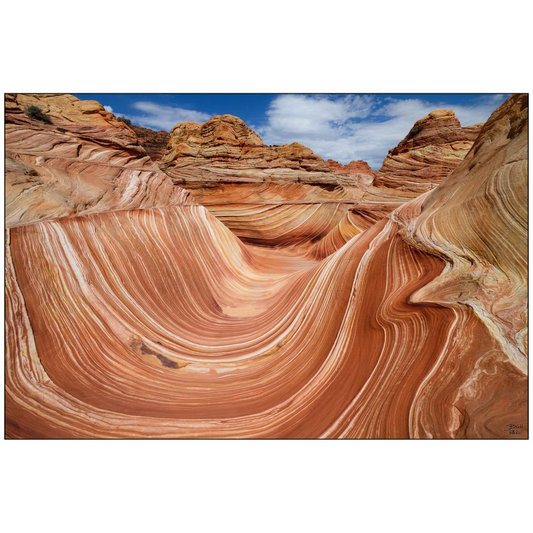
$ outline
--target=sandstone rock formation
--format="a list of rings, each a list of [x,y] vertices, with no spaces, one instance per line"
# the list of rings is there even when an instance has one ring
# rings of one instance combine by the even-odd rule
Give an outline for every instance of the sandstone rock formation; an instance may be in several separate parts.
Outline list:
[[[152,207],[187,201],[188,196],[183,190],[175,188],[169,180],[150,159],[132,131],[95,101],[81,101],[70,95],[6,95],[6,226],[12,227],[45,219],[104,211]],[[33,118],[24,112],[32,106],[39,108],[49,122]]]
[[[416,122],[408,134],[396,148],[390,150],[379,172],[366,171],[374,177],[373,182],[364,188],[363,192],[349,209],[343,219],[318,243],[311,247],[308,253],[311,257],[322,258],[327,256],[370,225],[385,217],[395,209],[437,186],[462,162],[479,134],[482,124],[463,128],[451,110],[435,110],[426,117]],[[366,163],[359,161],[343,166],[335,162],[327,161],[328,165],[333,172],[349,169],[364,170]]]
[[[427,116],[417,121],[405,138],[401,141],[397,147],[389,151],[377,176],[375,182],[376,187],[382,185],[388,187],[410,189],[421,193],[431,189],[445,179],[462,161],[470,150],[480,131],[482,124],[462,128],[453,111],[444,109],[440,109],[432,112]]]
[[[454,424],[458,436],[473,436],[496,426],[510,427],[527,423],[527,319],[528,293],[527,289],[528,175],[528,95],[514,95],[495,111],[482,129],[470,153],[454,172],[438,188],[395,212],[391,217],[403,227],[401,233],[407,241],[419,249],[444,259],[448,266],[439,276],[411,296],[411,303],[432,303],[463,311],[465,307],[471,308],[497,343],[495,347],[485,352],[481,349],[468,363],[470,372],[459,378],[455,363],[460,359],[449,358],[441,362],[435,372],[436,379],[421,389],[417,407],[423,411],[427,406],[424,395],[434,393],[450,379],[450,374],[461,383],[448,399],[455,409]],[[429,431],[416,432],[416,436],[428,436]],[[427,425],[430,418],[427,412],[423,416]],[[505,415],[499,410],[505,405],[508,410]],[[516,414],[510,414],[512,404],[516,409]],[[475,343],[479,340],[472,336],[470,342]]]
[[[364,161],[360,160],[356,161],[352,161],[344,166],[336,161],[329,159],[326,163],[331,172],[343,174],[356,173],[371,175],[375,175],[375,173],[368,164]]]
[[[188,122],[177,124],[171,131],[169,151],[161,166],[172,175],[178,169],[192,170],[190,166],[201,171],[199,176],[197,172],[190,178],[199,181],[217,181],[224,178],[227,168],[234,170],[234,180],[240,177],[247,180],[252,177],[258,180],[268,177],[275,179],[281,176],[287,181],[296,181],[298,177],[307,177],[306,181],[331,182],[326,163],[309,149],[297,143],[279,146],[265,146],[260,137],[240,119],[231,115],[214,116],[203,124]],[[265,172],[271,169],[278,169],[277,172]],[[206,167],[205,177],[201,172]],[[220,177],[215,175],[220,170]]]
[[[270,245],[300,244],[323,237],[336,226],[373,180],[370,168],[362,162],[342,168],[327,163],[308,148],[297,143],[278,146],[265,146],[260,137],[239,118],[229,115],[214,117],[203,124],[188,122],[177,124],[171,132],[167,152],[160,165],[161,169],[171,177],[175,183],[185,188],[238,236],[249,242]]]
[[[203,205],[237,235],[248,242],[271,246],[275,245],[296,246],[300,252],[307,248],[310,257],[322,258],[336,250],[354,236],[398,207],[436,186],[465,158],[482,125],[463,128],[451,110],[437,110],[417,122],[403,141],[389,153],[380,171],[375,173],[364,161],[353,161],[345,166],[332,160],[324,161],[309,149],[297,143],[279,146],[265,146],[260,137],[239,118],[228,115],[214,117],[203,124],[188,122],[176,125],[171,132],[168,150],[160,164],[163,171],[173,178],[174,182],[185,188]]]
[[[48,125],[11,120],[6,149],[9,157],[36,170],[45,163],[49,196],[58,183],[58,206],[37,202],[31,188],[7,206],[7,219],[15,222],[6,232],[6,436],[16,438],[221,438],[527,438],[527,382],[525,360],[526,243],[527,96],[514,96],[494,112],[467,158],[440,187],[408,202],[376,222],[347,211],[330,240],[343,239],[351,224],[362,229],[337,250],[321,259],[296,254],[294,249],[257,247],[243,243],[205,208],[190,200],[177,186],[174,194],[159,193],[172,185],[168,176],[151,169],[142,202],[99,201],[96,209],[65,209],[74,202],[75,185],[67,195],[63,173],[82,184],[97,176],[100,189],[122,172],[149,164],[142,148],[130,152],[115,140],[125,130],[97,111],[95,120],[108,123],[83,129],[85,114],[76,110],[68,143],[78,143],[78,152],[66,159]],[[54,123],[64,113],[62,97],[45,97]],[[103,163],[97,173],[87,150]],[[59,164],[52,164],[48,152],[58,153]],[[30,218],[23,209],[25,200],[32,209]],[[16,150],[20,138],[24,139],[22,154]],[[512,434],[509,423],[521,428]]]
[[[136,134],[139,140],[139,142],[143,147],[152,160],[156,163],[160,162],[165,154],[167,149],[167,145],[170,137],[168,133],[163,130],[159,131],[155,131],[151,129],[138,126],[132,124],[130,127]]]
[[[507,100],[491,117],[480,133],[473,149],[457,169],[436,190],[394,214],[393,218],[404,222],[410,242],[433,254],[444,258],[452,267],[421,292],[419,297],[430,298],[434,301],[460,302],[471,306],[504,346],[512,363],[525,374],[527,351],[527,248],[528,214],[527,194],[528,188],[527,156],[528,142],[528,95],[515,95]],[[416,205],[420,213],[415,219],[410,211]]]

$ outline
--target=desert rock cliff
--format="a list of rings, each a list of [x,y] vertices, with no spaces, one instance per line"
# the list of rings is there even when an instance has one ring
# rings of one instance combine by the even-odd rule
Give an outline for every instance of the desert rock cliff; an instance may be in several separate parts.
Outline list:
[[[462,128],[453,111],[444,109],[438,109],[416,122],[405,138],[394,149],[390,150],[375,180],[375,186],[383,185],[392,188],[399,188],[410,189],[420,192],[425,192],[444,180],[461,162],[470,150],[480,131],[482,124]]]
[[[258,135],[239,118],[229,115],[215,116],[203,124],[187,122],[176,125],[171,132],[167,152],[160,164],[161,169],[173,179],[175,183],[187,189],[196,199],[240,237],[250,242],[266,245],[295,245],[322,238],[337,225],[374,179],[370,168],[362,164],[331,171],[331,166],[305,146],[297,143],[278,146],[265,146]]]
[[[202,134],[202,125],[191,126],[199,159],[174,143],[167,162],[170,177],[155,166],[132,132],[95,102],[84,103],[67,95],[11,96],[7,96],[6,157],[8,163],[5,248],[5,435],[14,438],[527,438],[527,95],[514,95],[493,113],[464,159],[442,183],[422,194],[399,188],[376,187],[370,202],[359,208],[348,194],[350,174],[340,176],[341,182],[327,182],[339,176],[324,169],[310,152],[296,147],[273,151],[239,124],[215,119]],[[190,178],[197,187],[196,199],[220,198],[220,213],[191,199],[177,181]],[[322,205],[341,206],[344,194],[348,205],[333,228],[312,242],[329,223]],[[278,170],[280,175],[307,174],[308,182],[260,181],[264,173]],[[252,231],[272,246],[256,246],[237,235]],[[29,117],[24,111],[29,104],[40,108],[41,118]],[[243,194],[241,218],[235,207],[237,194]],[[276,166],[279,161],[292,161],[299,169]],[[230,229],[221,222],[233,215],[235,228]],[[295,153],[314,168],[304,171]],[[250,150],[250,159],[237,155]],[[268,163],[260,153],[273,155]],[[512,422],[520,431],[508,431]]]
[[[80,100],[70,95],[6,95],[6,226],[11,227],[46,219],[105,211],[152,207],[189,201],[187,193],[173,186],[171,181],[150,158],[131,129],[108,112],[97,102]],[[28,112],[32,107],[41,111]]]

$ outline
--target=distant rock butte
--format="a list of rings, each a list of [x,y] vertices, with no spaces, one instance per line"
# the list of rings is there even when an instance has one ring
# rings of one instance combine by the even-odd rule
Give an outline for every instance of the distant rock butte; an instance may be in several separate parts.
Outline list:
[[[344,174],[349,173],[359,173],[371,175],[375,175],[375,173],[368,164],[364,161],[360,160],[356,161],[352,161],[348,164],[344,165],[333,160],[329,159],[326,162],[331,172]]]
[[[214,116],[203,124],[188,122],[178,124],[171,130],[168,150],[161,163],[161,168],[170,174],[185,178],[189,181],[198,181],[237,180],[251,182],[269,179],[276,182],[319,183],[338,184],[340,179],[332,174],[331,168],[334,167],[340,175],[371,172],[370,168],[362,162],[356,169],[346,168],[335,162],[327,163],[310,149],[296,142],[277,146],[268,146],[263,143],[262,139],[239,118],[231,115]],[[341,183],[353,186],[353,180],[347,179]],[[198,172],[191,176],[192,168]],[[226,172],[229,168],[232,172],[230,176]]]
[[[139,143],[143,146],[150,157],[155,163],[159,163],[165,154],[166,153],[168,141],[170,137],[169,133],[163,130],[157,131],[151,129],[138,126],[132,124],[131,128],[136,134],[139,140]]]
[[[402,142],[387,155],[380,172],[373,171],[365,161],[353,161],[345,165],[332,160],[325,161],[310,149],[298,143],[278,146],[266,146],[260,137],[240,119],[231,115],[215,116],[203,124],[187,122],[176,125],[171,132],[167,151],[159,166],[179,185],[190,191],[193,196],[241,238],[258,244],[311,246],[309,253],[316,258],[323,257],[404,203],[435,187],[465,158],[479,132],[481,125],[462,128],[454,113],[448,110],[436,110],[417,122]],[[315,243],[333,232],[321,245]]]
[[[466,156],[477,137],[483,124],[466,127],[461,127],[460,123],[453,111],[445,109],[438,109],[416,122],[408,134],[394,149],[390,150],[380,170],[377,174],[374,184],[378,186],[382,185],[392,188],[401,188],[414,190],[420,193],[429,190],[445,179],[462,161]]]
[[[171,131],[167,151],[159,167],[172,178],[176,184],[188,190],[203,205],[240,237],[251,242],[270,245],[291,245],[305,243],[322,238],[337,225],[374,179],[371,169],[363,162],[356,162],[345,167],[335,162],[326,162],[310,149],[298,143],[267,147],[260,137],[239,118],[230,115],[214,116],[203,124],[188,122],[177,124]]]
[[[351,207],[348,214],[328,237],[316,245],[308,252],[314,257],[320,258],[329,254],[347,239],[352,237],[388,215],[398,207],[435,188],[463,161],[481,130],[482,124],[463,128],[451,110],[436,110],[417,122],[397,147],[389,151],[380,171],[373,172],[374,182],[366,188],[359,200]],[[343,168],[362,168],[361,162],[353,162]],[[343,166],[328,162],[332,168]]]

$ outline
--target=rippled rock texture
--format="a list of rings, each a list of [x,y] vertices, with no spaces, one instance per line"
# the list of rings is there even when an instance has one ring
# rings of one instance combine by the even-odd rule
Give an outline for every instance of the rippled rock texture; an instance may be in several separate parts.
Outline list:
[[[482,124],[462,128],[454,113],[449,110],[436,110],[417,122],[397,147],[389,151],[379,172],[370,171],[374,179],[364,190],[339,225],[308,253],[318,257],[325,257],[324,253],[330,253],[365,228],[390,214],[394,210],[424,193],[433,190],[463,161],[480,132]],[[338,163],[327,161],[333,172],[337,169],[364,169],[365,162],[352,162],[344,167]]]
[[[353,161],[345,166],[333,160],[324,161],[309,149],[297,143],[279,146],[266,146],[258,135],[239,118],[229,115],[217,116],[202,124],[187,122],[176,125],[171,132],[168,149],[160,164],[162,170],[172,177],[175,183],[187,189],[199,202],[243,240],[260,245],[296,247],[300,252],[305,251],[311,257],[321,259],[337,250],[350,239],[400,206],[437,186],[465,157],[479,133],[482,124],[463,128],[451,110],[436,110],[416,123],[403,141],[388,154],[379,173],[374,171],[363,161]]]
[[[34,219],[21,223],[8,203],[7,216],[18,222],[6,231],[6,436],[16,438],[253,438],[527,438],[527,389],[525,339],[526,267],[527,96],[514,96],[492,114],[468,157],[439,188],[404,204],[320,260],[284,247],[261,247],[245,244],[204,207],[190,201],[178,186],[174,194],[160,195],[173,181],[155,170],[147,181],[143,205],[124,206],[109,200],[109,210],[54,211],[44,202],[45,217],[41,217],[31,189],[26,198]],[[41,157],[51,184],[55,172],[76,163],[93,145],[97,161],[114,161],[98,174],[100,188],[117,174],[145,164],[144,150],[129,160],[114,142],[102,142],[124,134],[123,128],[113,123],[69,133],[69,141],[80,144],[79,155],[59,164],[45,154],[56,149],[49,124],[30,123],[22,117],[11,123],[7,157],[42,170],[33,158]],[[81,160],[88,173],[79,179],[72,169],[70,177],[84,184],[93,171],[90,158]],[[25,139],[23,154],[12,150],[20,135]],[[58,198],[69,204],[73,197],[61,189]]]
[[[149,157],[131,129],[94,101],[81,101],[70,95],[6,95],[6,226],[11,227],[46,219],[105,211],[153,207],[186,201],[188,197],[187,192],[175,188]],[[33,107],[41,112],[27,112]]]
[[[173,178],[175,183],[187,189],[204,206],[237,235],[247,242],[265,245],[304,245],[313,239],[321,239],[338,225],[374,179],[371,169],[363,162],[355,162],[345,167],[334,162],[327,163],[308,148],[298,143],[278,146],[266,146],[258,135],[239,118],[229,115],[215,116],[203,124],[187,122],[176,125],[171,132],[168,150],[160,165],[162,170]]]

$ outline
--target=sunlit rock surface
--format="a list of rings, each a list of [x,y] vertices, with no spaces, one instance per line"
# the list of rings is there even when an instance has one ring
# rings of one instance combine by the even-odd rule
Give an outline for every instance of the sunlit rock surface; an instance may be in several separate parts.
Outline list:
[[[308,148],[298,143],[278,146],[266,146],[258,135],[239,118],[229,115],[215,116],[203,124],[188,122],[177,124],[171,132],[167,152],[160,164],[161,169],[171,177],[175,183],[187,189],[204,206],[237,235],[248,242],[266,245],[301,245],[326,236],[344,217],[374,179],[371,169],[363,161],[344,166],[334,162],[327,163]]]
[[[170,178],[154,170],[146,182],[145,205],[127,206],[109,200],[108,209],[71,211],[43,204],[43,214],[31,193],[7,207],[7,219],[27,201],[33,217],[6,230],[6,436],[16,438],[513,438],[527,438],[527,382],[525,360],[526,244],[527,98],[514,96],[492,114],[468,157],[438,189],[407,202],[374,223],[371,216],[345,214],[331,240],[349,238],[335,252],[298,253],[298,247],[268,248],[245,244],[205,208],[190,201],[178,186],[173,194],[161,195],[160,191],[172,186]],[[113,141],[106,147],[99,136],[113,139],[125,130],[113,124],[87,132],[73,130],[70,141],[81,146],[69,165],[76,165],[89,146],[98,145],[98,160],[114,162],[98,175],[100,184],[114,181],[111,176],[146,163],[144,150],[127,159]],[[24,138],[24,164],[39,169],[32,158],[44,157],[49,180],[67,164],[51,165],[45,155],[56,148],[47,124],[30,124],[21,116],[19,122],[11,122],[6,154],[17,162],[22,158],[14,149],[20,136]],[[69,206],[73,196],[62,189],[58,197]],[[349,239],[351,225],[362,230]],[[70,179],[85,182],[72,170]]]
[[[352,173],[359,173],[371,175],[375,175],[375,173],[368,164],[364,161],[360,160],[356,161],[352,161],[345,165],[343,165],[331,159],[326,161],[327,166],[332,172],[337,173],[343,174]]]
[[[459,165],[468,153],[479,133],[482,124],[462,128],[454,113],[449,110],[436,110],[417,122],[396,148],[390,150],[379,172],[367,170],[373,179],[333,230],[317,244],[313,245],[308,253],[311,257],[323,258],[336,250],[363,229],[387,216],[394,210],[424,193],[434,189]],[[366,163],[359,161],[343,166],[335,162],[327,161],[328,165],[333,172],[357,169],[361,171],[365,169]]]
[[[389,151],[375,180],[375,185],[393,188],[402,188],[420,193],[430,190],[443,181],[462,161],[469,151],[477,137],[483,124],[466,127],[462,127],[452,110],[438,109],[416,122],[410,131],[397,147]]]
[[[150,159],[132,131],[95,101],[81,101],[70,95],[6,95],[6,226],[11,227],[46,219],[105,211],[152,207],[187,201],[187,192],[174,188],[171,182]],[[29,117],[24,111],[31,106],[39,108],[49,122]]]
[[[515,95],[507,100],[491,117],[480,133],[474,147],[462,163],[441,186],[398,212],[392,218],[406,223],[406,233],[410,241],[433,254],[444,258],[450,265],[445,274],[419,293],[439,301],[461,302],[471,305],[495,335],[507,346],[510,359],[522,371],[526,372],[527,338],[527,248],[528,214],[527,194],[528,188],[528,95]],[[412,209],[420,209],[420,216],[413,217]]]
[[[187,122],[176,125],[171,132],[167,152],[159,165],[179,185],[185,188],[203,205],[237,235],[247,242],[271,246],[294,246],[301,252],[305,249],[310,257],[323,258],[337,250],[350,239],[400,206],[437,186],[465,157],[479,132],[481,125],[462,128],[454,113],[448,110],[436,110],[417,122],[401,143],[388,154],[379,173],[374,171],[363,161],[353,161],[346,165],[331,160],[325,161],[304,146],[297,143],[279,146],[265,146],[258,135],[239,118],[229,115],[217,116],[202,124]]]

